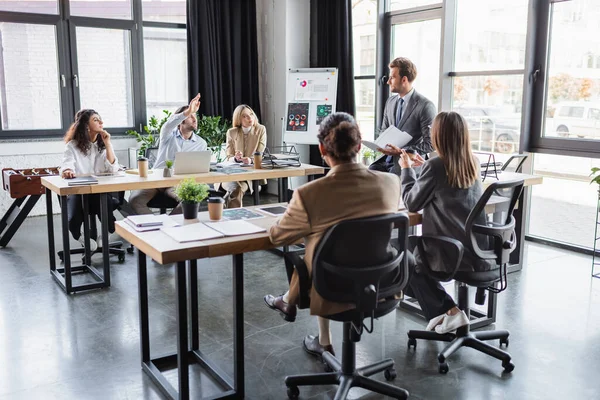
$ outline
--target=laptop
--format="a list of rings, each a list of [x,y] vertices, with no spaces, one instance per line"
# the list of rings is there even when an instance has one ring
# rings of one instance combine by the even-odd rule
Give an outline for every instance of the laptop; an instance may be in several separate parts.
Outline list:
[[[178,152],[175,154],[174,167],[174,174],[177,175],[186,174],[205,173],[209,172],[210,168],[211,151],[195,151],[193,152]]]

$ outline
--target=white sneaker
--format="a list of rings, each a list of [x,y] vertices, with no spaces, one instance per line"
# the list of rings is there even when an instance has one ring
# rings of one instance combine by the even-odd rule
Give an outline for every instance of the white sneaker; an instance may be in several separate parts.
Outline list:
[[[93,252],[97,250],[98,246],[98,245],[95,240],[90,238],[90,251]],[[85,238],[83,234],[81,234],[78,240],[82,247],[85,247]]]
[[[101,248],[102,246],[102,236],[100,236],[102,235],[98,236],[97,241],[96,239],[97,244],[97,248]]]
[[[431,319],[428,324],[426,328],[426,331],[434,331],[436,326],[442,323],[442,321],[446,315],[445,313]]]
[[[465,312],[461,310],[460,312],[454,315],[450,316],[451,315],[446,315],[441,324],[435,327],[435,332],[439,334],[451,333],[451,332],[455,331],[459,328],[465,326],[469,324],[469,320]]]

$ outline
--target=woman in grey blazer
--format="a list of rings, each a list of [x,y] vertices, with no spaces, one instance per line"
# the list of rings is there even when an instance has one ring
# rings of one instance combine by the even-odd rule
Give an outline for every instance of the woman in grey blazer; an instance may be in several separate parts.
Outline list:
[[[432,144],[439,156],[426,161],[418,155],[412,159],[403,149],[399,162],[401,168],[402,198],[408,210],[412,212],[423,210],[422,235],[439,235],[453,238],[465,244],[469,241],[465,233],[465,223],[470,212],[483,193],[478,162],[472,152],[467,123],[460,114],[453,112],[441,112],[434,119],[431,130]],[[415,248],[416,266],[412,272],[406,294],[417,299],[429,322],[427,329],[442,333],[450,332],[469,323],[466,314],[458,308],[453,300],[438,282],[419,270],[420,256]],[[469,271],[489,270],[494,266],[488,261],[479,259],[465,246],[463,258],[459,269]],[[436,254],[436,249],[428,249],[428,260],[439,269],[445,268],[442,254]],[[418,179],[413,168],[421,165],[422,169]],[[480,223],[484,223],[482,214]]]

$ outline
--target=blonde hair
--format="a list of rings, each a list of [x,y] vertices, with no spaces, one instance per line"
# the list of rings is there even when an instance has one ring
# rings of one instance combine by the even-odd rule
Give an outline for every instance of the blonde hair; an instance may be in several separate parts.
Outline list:
[[[252,108],[245,104],[240,104],[242,105],[237,106],[234,111],[232,121],[232,126],[238,128],[242,126],[241,122],[242,116],[242,112],[246,109],[250,111],[254,116],[254,122],[253,127],[256,127],[259,123],[258,119]]]
[[[432,144],[444,164],[449,185],[455,188],[466,189],[473,185],[479,177],[479,172],[477,166],[476,159],[472,152],[468,128],[467,123],[461,115],[455,112],[440,112],[433,120],[431,131]]]

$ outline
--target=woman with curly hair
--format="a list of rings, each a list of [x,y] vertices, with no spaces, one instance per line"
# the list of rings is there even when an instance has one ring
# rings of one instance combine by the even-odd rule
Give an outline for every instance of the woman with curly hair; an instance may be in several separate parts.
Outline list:
[[[70,127],[64,137],[66,144],[61,165],[61,176],[65,179],[71,179],[80,176],[92,175],[96,173],[117,172],[119,168],[119,164],[111,143],[111,135],[103,129],[103,122],[99,114],[91,109],[82,109],[75,115],[75,121]],[[83,211],[81,195],[70,195],[67,199],[67,203],[69,222],[69,229],[74,238],[83,244],[83,235],[81,235],[81,227],[83,220]],[[100,215],[99,195],[89,195],[89,213]],[[95,251],[98,247],[95,240],[90,241],[91,250]],[[114,233],[114,220],[110,220],[109,229]]]

